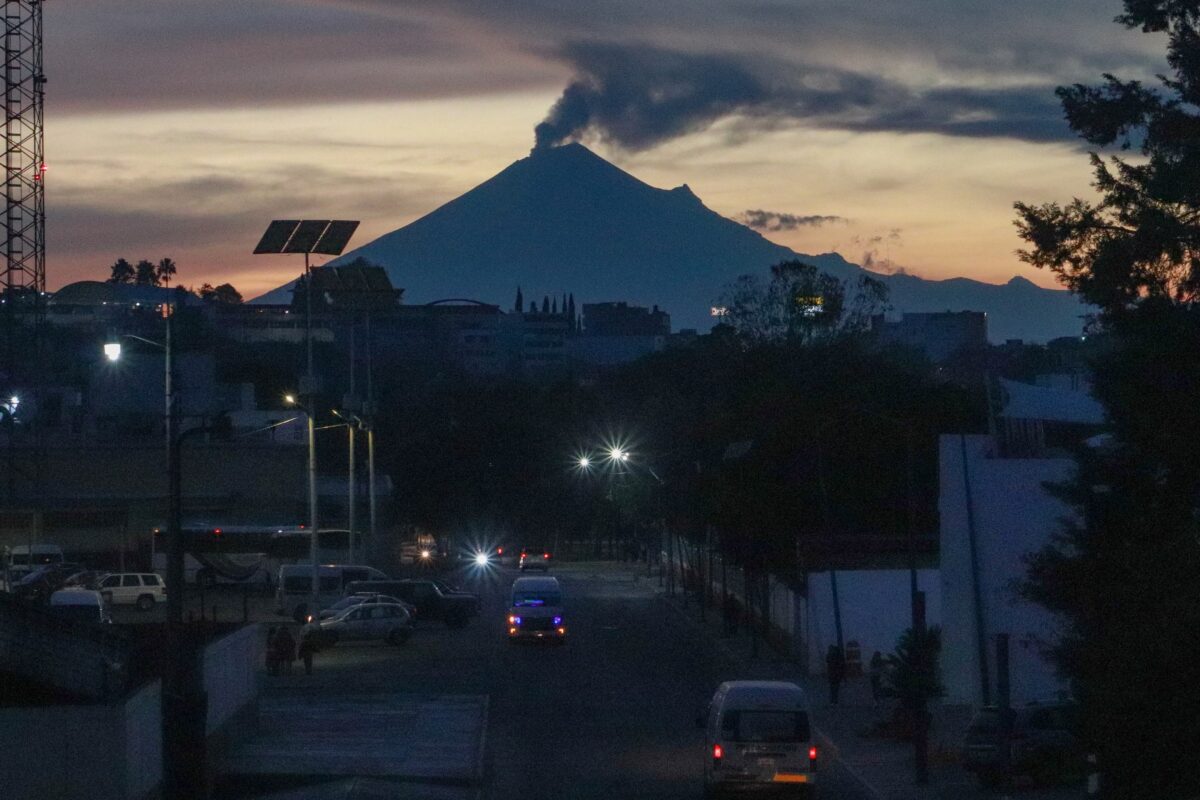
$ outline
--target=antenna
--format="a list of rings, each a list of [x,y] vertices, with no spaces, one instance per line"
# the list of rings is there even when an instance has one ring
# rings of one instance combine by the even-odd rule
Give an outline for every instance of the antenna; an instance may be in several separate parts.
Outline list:
[[[43,96],[45,81],[42,54],[42,0],[4,0],[4,63],[6,120],[3,135],[4,140],[5,194],[3,282],[0,289],[10,303],[20,295],[32,293],[38,296],[45,291],[44,186],[46,167],[44,159],[43,123]]]

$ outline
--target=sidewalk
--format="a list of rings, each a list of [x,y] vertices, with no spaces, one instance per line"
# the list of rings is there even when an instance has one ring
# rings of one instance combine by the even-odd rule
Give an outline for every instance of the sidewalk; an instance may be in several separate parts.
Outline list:
[[[849,680],[841,688],[838,707],[828,703],[828,687],[822,676],[805,677],[797,661],[776,651],[759,637],[757,658],[753,657],[752,641],[744,625],[734,636],[724,636],[719,611],[706,608],[703,621],[696,598],[689,594],[686,600],[678,590],[673,598],[660,589],[662,600],[701,635],[709,637],[717,649],[748,679],[791,680],[806,689],[810,699],[819,745],[842,765],[853,778],[878,800],[992,800],[1006,796],[1002,791],[981,788],[973,775],[957,764],[957,746],[968,722],[966,710],[938,706],[933,709],[934,725],[930,745],[929,785],[920,787],[914,784],[912,744],[865,735],[876,721],[886,715],[888,710],[874,706],[866,677]],[[1036,787],[1019,785],[1007,795],[1016,800],[1076,800],[1086,796],[1082,786]]]

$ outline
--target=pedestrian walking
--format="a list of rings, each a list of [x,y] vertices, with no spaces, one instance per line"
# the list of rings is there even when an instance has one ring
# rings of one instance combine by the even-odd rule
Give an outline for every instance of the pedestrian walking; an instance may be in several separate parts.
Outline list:
[[[883,689],[882,684],[885,666],[885,662],[881,652],[877,650],[874,653],[869,662],[869,676],[873,700],[874,704],[877,705],[881,702]]]
[[[845,678],[846,666],[845,659],[841,648],[832,644],[828,649],[826,657],[826,665],[829,688],[830,703],[833,707],[838,705],[840,687]]]
[[[306,675],[312,675],[313,671],[313,659],[317,649],[316,642],[316,635],[314,631],[310,629],[305,629],[301,634],[298,650],[300,659],[303,661]]]
[[[277,631],[276,627],[271,626],[268,630],[266,642],[265,654],[266,668],[269,675],[276,676],[279,674]]]
[[[282,626],[279,630],[276,638],[277,646],[277,657],[279,661],[282,673],[291,675],[292,670],[292,663],[296,657],[296,641],[290,631],[286,626]]]

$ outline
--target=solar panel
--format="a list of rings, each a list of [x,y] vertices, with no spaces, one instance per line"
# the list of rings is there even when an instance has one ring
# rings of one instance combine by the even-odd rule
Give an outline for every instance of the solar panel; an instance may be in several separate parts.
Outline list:
[[[358,226],[359,221],[333,220],[310,252],[332,255],[340,255]]]
[[[283,253],[284,249],[300,221],[296,220],[274,220],[269,225],[253,252],[255,254],[270,254]]]
[[[282,252],[287,253],[312,253],[314,247],[329,224],[329,220],[303,220],[299,224]]]

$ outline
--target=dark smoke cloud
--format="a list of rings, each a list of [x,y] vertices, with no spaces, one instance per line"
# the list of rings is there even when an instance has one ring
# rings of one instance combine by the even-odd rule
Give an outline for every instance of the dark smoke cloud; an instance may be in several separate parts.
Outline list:
[[[756,230],[771,231],[784,231],[795,230],[802,227],[815,227],[830,223],[844,222],[846,218],[835,215],[798,215],[782,212],[777,212],[759,209],[751,209],[743,212],[738,216],[738,220],[748,227]]]
[[[685,53],[648,46],[590,42],[569,44],[560,53],[577,74],[535,130],[536,148],[552,146],[591,135],[629,150],[641,150],[685,134],[701,130],[732,114],[770,124],[789,119],[812,127],[857,131],[925,132],[968,137],[1010,137],[1035,142],[1072,139],[1051,86],[988,88],[947,87],[920,91],[882,78],[829,67],[809,66],[754,56]]]

